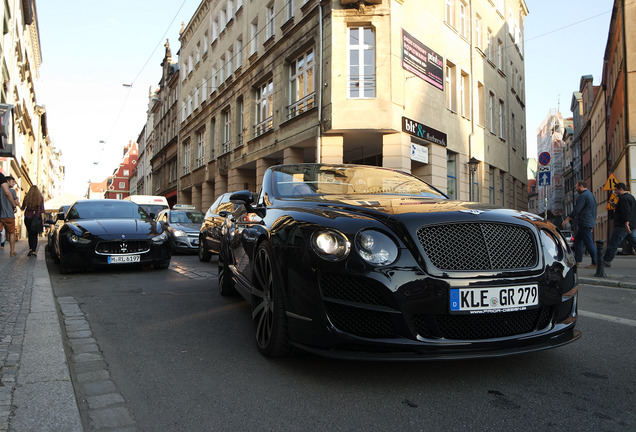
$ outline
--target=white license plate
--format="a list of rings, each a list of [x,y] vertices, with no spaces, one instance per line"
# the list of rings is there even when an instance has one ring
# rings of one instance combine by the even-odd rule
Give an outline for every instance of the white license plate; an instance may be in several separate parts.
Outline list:
[[[120,256],[108,256],[108,264],[130,263],[140,262],[140,256],[138,255],[122,255]]]
[[[512,286],[504,287],[464,288],[454,288],[450,290],[450,313],[492,313],[517,311],[535,308],[539,306],[539,294],[538,285],[533,284],[529,285]]]

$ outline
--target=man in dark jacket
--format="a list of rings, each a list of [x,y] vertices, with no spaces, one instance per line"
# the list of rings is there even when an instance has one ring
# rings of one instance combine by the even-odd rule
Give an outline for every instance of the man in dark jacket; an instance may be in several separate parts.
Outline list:
[[[631,229],[636,229],[636,199],[628,192],[625,183],[617,183],[614,189],[614,194],[619,198],[614,213],[614,224],[607,250],[603,257],[603,262],[605,266],[609,267],[617,252],[619,245],[627,238],[633,249],[636,249],[636,233]]]
[[[574,240],[575,256],[577,265],[581,264],[583,256],[583,246],[587,250],[591,257],[592,263],[588,268],[592,268],[596,267],[597,259],[597,250],[593,240],[592,231],[596,222],[597,204],[593,195],[587,188],[587,183],[584,181],[578,181],[575,187],[578,195],[574,209],[562,223],[563,228],[573,219],[577,219],[577,229]]]

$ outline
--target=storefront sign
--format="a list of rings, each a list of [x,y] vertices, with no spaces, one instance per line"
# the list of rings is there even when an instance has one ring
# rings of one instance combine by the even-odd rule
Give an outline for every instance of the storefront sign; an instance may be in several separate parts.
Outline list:
[[[407,133],[415,137],[446,147],[447,145],[447,135],[441,132],[427,126],[405,117],[402,117],[402,130]]]

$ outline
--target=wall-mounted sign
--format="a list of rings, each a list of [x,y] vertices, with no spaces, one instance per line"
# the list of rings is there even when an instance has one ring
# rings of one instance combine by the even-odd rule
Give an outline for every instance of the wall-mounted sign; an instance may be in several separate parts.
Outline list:
[[[447,136],[446,134],[408,118],[402,116],[402,130],[407,133],[415,137],[446,147],[447,145]]]
[[[440,90],[444,90],[443,61],[443,56],[439,55],[420,42],[403,29],[402,31],[402,67],[406,70],[412,73],[431,84]]]
[[[423,163],[428,164],[428,148],[424,146],[411,142],[411,160]]]

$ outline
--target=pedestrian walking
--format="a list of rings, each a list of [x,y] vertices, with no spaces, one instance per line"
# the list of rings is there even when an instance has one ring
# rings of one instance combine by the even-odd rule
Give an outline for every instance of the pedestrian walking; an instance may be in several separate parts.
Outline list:
[[[621,243],[626,239],[635,250],[636,248],[636,232],[632,231],[632,228],[636,229],[636,199],[628,192],[625,183],[617,183],[614,189],[614,194],[619,198],[614,211],[614,223],[609,243],[606,251],[603,257],[603,263],[606,267],[610,267],[613,260]]]
[[[5,179],[13,200],[13,203],[8,199],[6,195],[0,193],[0,232],[3,228],[6,233],[6,238],[9,242],[10,250],[10,257],[16,256],[15,248],[16,236],[15,213],[15,208],[12,204],[20,204],[16,193],[14,189],[16,183],[14,178],[8,175]],[[4,240],[2,244],[4,247]]]
[[[43,229],[43,222],[42,217],[45,211],[43,197],[37,186],[32,185],[25,197],[21,208],[25,211],[24,216],[24,222],[27,230],[28,236],[29,249],[28,256],[36,256],[38,237]]]
[[[0,173],[0,186],[2,190],[2,195],[6,197],[9,200],[13,206],[13,208],[17,208],[17,202],[13,200],[13,196],[10,192],[10,188],[9,188],[7,180],[5,176],[1,171]]]
[[[577,266],[581,265],[583,257],[584,248],[590,253],[592,264],[586,267],[591,268],[596,267],[597,261],[597,251],[592,234],[593,228],[596,222],[597,210],[597,203],[593,195],[588,189],[586,181],[577,181],[575,188],[578,194],[574,210],[566,217],[561,226],[565,227],[571,220],[576,219],[577,223],[577,228],[574,239],[575,258]]]

